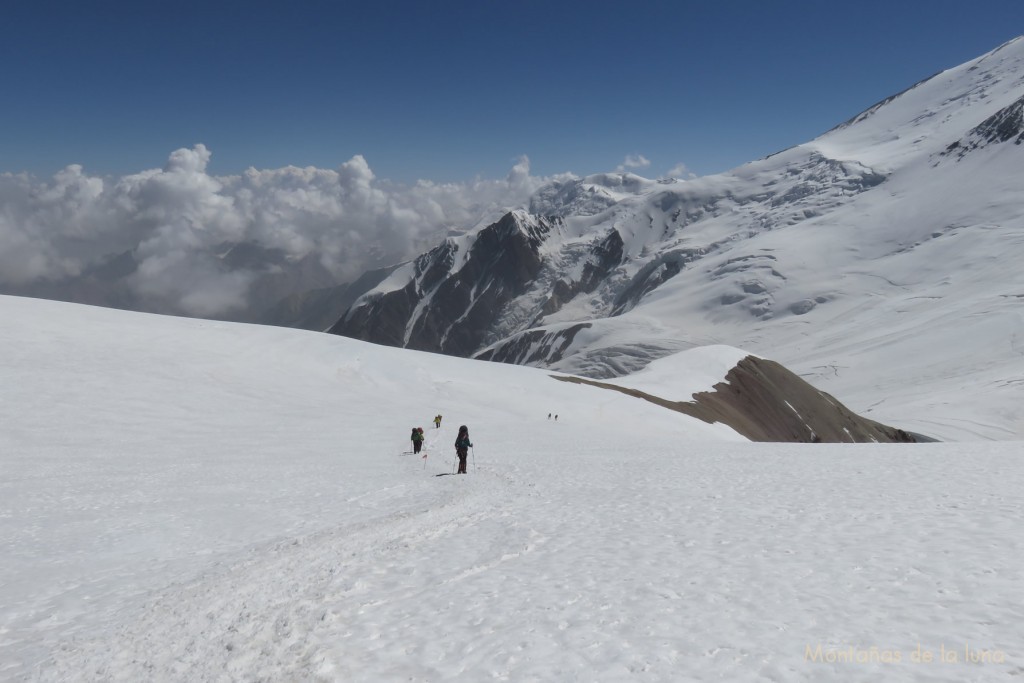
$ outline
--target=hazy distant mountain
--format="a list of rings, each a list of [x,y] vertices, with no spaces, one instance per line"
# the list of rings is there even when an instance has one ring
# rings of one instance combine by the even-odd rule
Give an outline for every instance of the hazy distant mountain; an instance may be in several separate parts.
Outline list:
[[[401,267],[351,306],[330,331],[384,344],[547,367],[596,378],[619,376],[681,349],[721,342],[773,358],[841,398],[857,397],[856,409],[873,411],[885,421],[921,430],[956,422],[955,431],[995,438],[1006,438],[1017,426],[970,413],[971,392],[1006,392],[1008,401],[1020,400],[1013,379],[1024,372],[1024,338],[1020,338],[1024,295],[1024,186],[1021,182],[1024,91],[1024,40],[1018,38],[975,60],[936,75],[884,101],[816,139],[720,175],[690,180],[650,181],[631,174],[603,174],[550,185],[535,194],[528,211],[513,211],[496,223],[455,236]],[[979,359],[963,372],[966,412],[928,400],[937,364],[960,364],[962,356]]]
[[[215,317],[228,321],[260,323],[323,330],[330,326],[357,296],[379,282],[382,277],[369,273],[360,278],[361,288],[353,283],[339,283],[314,254],[297,260],[288,258],[281,250],[265,247],[255,242],[219,243],[206,257],[223,273],[245,273],[250,282],[247,286],[252,303]],[[160,292],[150,291],[147,297],[140,297],[134,279],[140,265],[133,249],[99,259],[79,274],[58,279],[40,278],[19,286],[7,285],[4,293],[154,313],[180,313],[169,297],[162,296]]]
[[[366,272],[354,282],[317,289],[301,291],[287,295],[280,299],[268,299],[273,303],[265,308],[259,309],[253,317],[255,323],[319,331],[327,330],[349,306],[366,292],[376,286],[397,267],[390,267]]]

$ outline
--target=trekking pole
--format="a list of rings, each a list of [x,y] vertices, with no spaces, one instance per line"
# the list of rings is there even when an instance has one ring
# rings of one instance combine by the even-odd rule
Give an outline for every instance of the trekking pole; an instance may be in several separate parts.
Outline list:
[[[471,450],[473,457],[473,466],[475,472],[477,468],[475,461],[475,450],[476,449],[471,446]]]

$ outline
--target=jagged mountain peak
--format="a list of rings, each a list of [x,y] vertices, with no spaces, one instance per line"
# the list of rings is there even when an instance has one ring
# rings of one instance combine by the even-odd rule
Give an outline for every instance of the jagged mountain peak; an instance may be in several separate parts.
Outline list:
[[[522,234],[534,244],[538,244],[542,241],[552,226],[551,220],[536,216],[524,210],[512,210],[506,214],[493,225],[482,228],[479,232],[483,233],[492,229],[499,240],[511,239],[516,233]]]
[[[522,210],[508,213],[496,222],[458,237],[449,237],[438,246],[397,270],[377,287],[361,297],[329,331],[371,341],[459,355],[469,355],[486,340],[495,336],[496,318],[507,304],[520,295],[535,276],[542,262],[539,249],[558,221],[531,215]]]

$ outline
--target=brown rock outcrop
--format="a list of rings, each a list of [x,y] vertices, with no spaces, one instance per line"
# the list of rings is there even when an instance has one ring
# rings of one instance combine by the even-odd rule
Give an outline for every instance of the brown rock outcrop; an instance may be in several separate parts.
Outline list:
[[[639,398],[711,423],[724,423],[752,441],[765,442],[822,442],[875,443],[916,442],[915,436],[903,430],[879,423],[855,414],[832,396],[817,389],[778,363],[749,355],[740,361],[712,391],[695,393],[690,401],[674,401],[640,391],[611,384],[577,377],[554,377],[560,380],[605,388]]]

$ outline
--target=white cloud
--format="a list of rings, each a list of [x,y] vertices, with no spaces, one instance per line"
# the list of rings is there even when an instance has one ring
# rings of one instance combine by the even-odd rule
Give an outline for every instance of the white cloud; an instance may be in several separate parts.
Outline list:
[[[314,255],[339,282],[350,281],[366,270],[410,258],[433,244],[448,228],[464,228],[499,217],[505,210],[527,206],[529,195],[551,179],[531,176],[528,158],[517,159],[505,179],[447,183],[420,181],[409,187],[377,178],[364,157],[357,155],[334,170],[315,168],[250,169],[237,176],[215,177],[206,172],[212,153],[202,144],[172,152],[164,166],[117,178],[90,176],[73,164],[45,181],[26,174],[0,174],[0,289],[21,286],[44,279],[54,281],[77,276],[101,258],[131,250],[141,265],[126,283],[145,310],[212,316],[249,306],[249,288],[258,275],[253,266],[230,268],[216,256],[224,243],[255,242],[293,262]]]
[[[693,178],[697,176],[690,171],[684,163],[680,162],[666,172],[665,176],[671,178]]]
[[[617,172],[623,172],[632,169],[644,168],[649,167],[651,163],[647,158],[640,154],[629,154],[624,160],[616,169]]]

